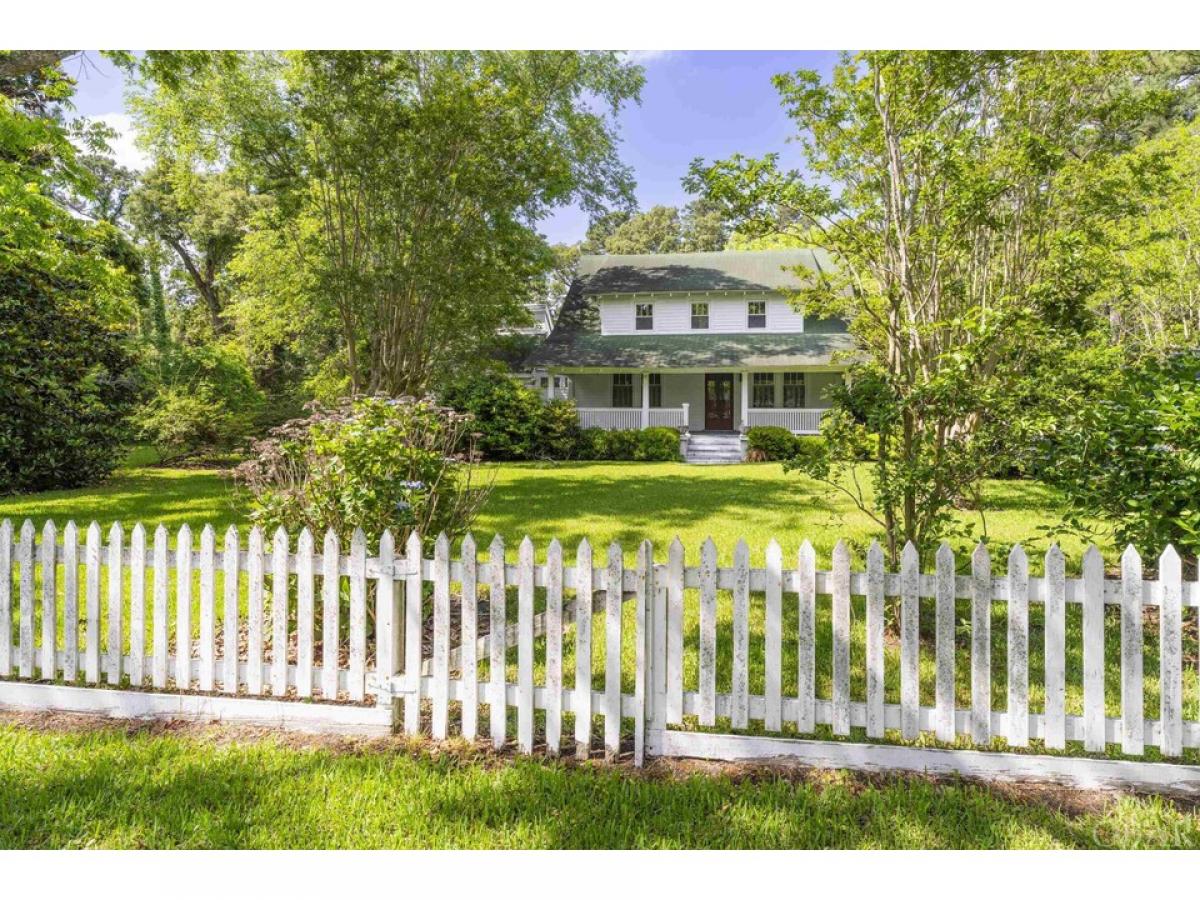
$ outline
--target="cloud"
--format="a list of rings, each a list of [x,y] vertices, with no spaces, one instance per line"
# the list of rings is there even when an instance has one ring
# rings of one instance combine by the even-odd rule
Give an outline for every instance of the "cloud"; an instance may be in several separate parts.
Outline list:
[[[102,123],[117,133],[109,142],[112,158],[120,165],[135,171],[141,171],[149,167],[149,158],[135,144],[136,130],[129,114],[112,112],[88,117],[90,121]]]
[[[661,61],[673,55],[676,51],[666,50],[633,50],[625,52],[626,59],[630,62],[641,65],[648,65],[655,62]]]

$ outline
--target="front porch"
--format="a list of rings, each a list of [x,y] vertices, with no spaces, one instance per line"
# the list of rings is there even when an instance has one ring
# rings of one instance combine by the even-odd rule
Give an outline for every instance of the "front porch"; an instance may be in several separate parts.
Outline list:
[[[837,369],[791,369],[692,372],[615,370],[606,372],[561,372],[570,375],[570,395],[577,405],[581,427],[614,430],[664,426],[692,432],[744,432],[752,427],[766,425],[784,427],[796,434],[817,434],[827,406],[826,393],[843,378]]]

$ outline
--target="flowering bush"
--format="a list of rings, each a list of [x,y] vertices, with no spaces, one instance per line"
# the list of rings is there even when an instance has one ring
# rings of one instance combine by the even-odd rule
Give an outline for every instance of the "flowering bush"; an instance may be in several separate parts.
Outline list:
[[[254,519],[266,527],[309,528],[318,536],[330,528],[345,542],[359,526],[373,539],[389,528],[400,545],[413,529],[430,539],[443,531],[453,536],[466,531],[490,490],[475,483],[474,451],[470,444],[470,418],[422,399],[373,397],[347,401],[333,409],[310,403],[310,416],[287,422],[253,445],[254,457],[234,470],[237,481],[251,493],[255,506]]]

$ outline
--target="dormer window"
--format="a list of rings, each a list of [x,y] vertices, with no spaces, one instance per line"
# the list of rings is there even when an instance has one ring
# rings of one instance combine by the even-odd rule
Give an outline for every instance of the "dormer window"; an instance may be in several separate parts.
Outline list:
[[[653,330],[653,304],[642,304],[638,303],[635,307],[635,326],[636,330]]]
[[[747,307],[748,316],[747,321],[747,327],[753,329],[766,327],[766,301],[749,301]]]
[[[691,305],[691,328],[695,330],[709,329],[709,306],[707,302],[693,302]]]

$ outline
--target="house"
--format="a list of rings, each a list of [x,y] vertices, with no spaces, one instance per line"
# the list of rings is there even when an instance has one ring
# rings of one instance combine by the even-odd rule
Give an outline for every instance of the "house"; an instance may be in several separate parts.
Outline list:
[[[832,267],[828,255],[819,249],[584,256],[552,331],[530,357],[527,364],[570,379],[569,397],[578,405],[581,426],[619,429],[671,426],[684,432],[689,457],[742,458],[745,430],[756,425],[779,425],[799,434],[817,434],[829,389],[839,382],[847,365],[843,357],[854,345],[843,321],[810,317],[793,307],[786,293],[800,285],[797,266],[818,272]]]

